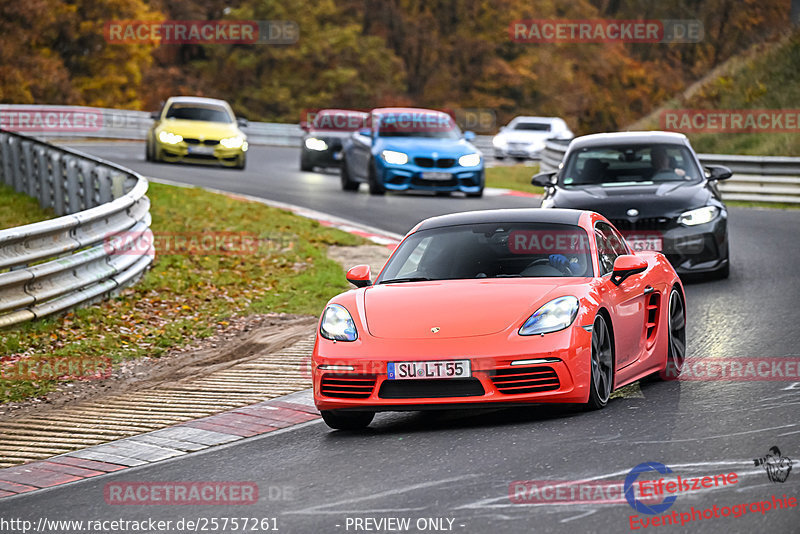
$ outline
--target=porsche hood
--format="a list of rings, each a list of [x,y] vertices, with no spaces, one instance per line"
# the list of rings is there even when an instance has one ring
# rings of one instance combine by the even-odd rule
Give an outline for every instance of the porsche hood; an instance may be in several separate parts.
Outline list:
[[[510,328],[519,328],[526,319],[542,305],[553,298],[571,293],[567,288],[565,294],[563,286],[580,279],[574,278],[542,278],[531,284],[531,279],[517,279],[454,280],[377,285],[364,290],[366,322],[370,335],[380,338],[403,339],[439,339],[478,336],[494,334]]]

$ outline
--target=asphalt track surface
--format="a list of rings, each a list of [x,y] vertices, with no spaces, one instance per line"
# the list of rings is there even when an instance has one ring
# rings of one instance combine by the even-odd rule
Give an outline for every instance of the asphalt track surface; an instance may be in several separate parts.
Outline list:
[[[667,514],[726,507],[783,496],[800,498],[800,381],[785,380],[647,382],[627,388],[602,411],[586,414],[569,407],[530,407],[498,410],[379,414],[369,429],[359,433],[331,432],[320,420],[185,457],[0,501],[0,518],[94,520],[171,520],[174,533],[177,520],[222,517],[275,518],[279,532],[495,532],[631,532],[630,516],[654,518],[634,511],[627,503],[511,502],[508,489],[514,481],[624,480],[630,469],[644,462],[662,462],[683,478],[737,472],[737,484],[680,494]],[[798,300],[800,283],[800,211],[731,208],[729,215],[732,267],[729,280],[687,284],[688,358],[800,357]],[[243,193],[304,206],[401,234],[425,217],[457,211],[537,205],[535,199],[503,196],[474,199],[420,195],[369,196],[364,189],[356,194],[341,192],[336,172],[300,173],[297,149],[253,146],[246,171],[144,162],[142,143],[81,144],[75,147],[134,169],[148,176]],[[102,490],[108,481],[255,481],[262,497],[251,506],[112,506],[105,503]],[[800,532],[800,503],[797,507],[696,520],[683,525],[651,526],[646,532]],[[784,483],[772,482],[752,459],[763,456],[775,445],[795,466]],[[365,519],[408,518],[409,529],[387,529]],[[419,521],[441,517],[440,530]]]

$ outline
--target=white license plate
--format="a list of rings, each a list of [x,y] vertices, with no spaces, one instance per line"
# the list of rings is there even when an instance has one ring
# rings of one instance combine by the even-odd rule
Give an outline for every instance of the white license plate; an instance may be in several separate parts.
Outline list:
[[[214,146],[209,146],[200,145],[198,146],[188,146],[188,153],[191,154],[209,155],[214,153]]]
[[[422,178],[426,180],[446,181],[451,179],[453,175],[449,173],[443,172],[422,172]]]
[[[387,364],[388,380],[420,379],[449,378],[467,378],[471,376],[470,360],[448,360],[446,361],[395,362],[390,362]]]
[[[626,239],[631,248],[636,252],[643,251],[661,251],[663,248],[663,243],[661,237],[649,236],[637,236],[635,237],[627,237]]]

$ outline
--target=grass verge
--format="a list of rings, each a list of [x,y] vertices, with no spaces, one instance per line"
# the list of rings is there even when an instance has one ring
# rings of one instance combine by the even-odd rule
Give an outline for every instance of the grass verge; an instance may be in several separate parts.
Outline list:
[[[539,164],[532,166],[517,165],[513,166],[494,167],[486,168],[486,187],[509,189],[530,193],[542,194],[543,188],[531,186],[531,179],[533,175],[539,172]]]
[[[224,254],[183,253],[158,255],[152,268],[138,284],[123,291],[117,298],[59,316],[28,323],[0,332],[0,350],[5,364],[19,360],[47,362],[55,358],[93,360],[108,358],[113,362],[144,356],[159,357],[171,349],[210,335],[232,316],[271,312],[318,314],[329,298],[347,288],[341,267],[326,256],[327,245],[355,245],[365,243],[363,239],[278,209],[196,189],[151,184],[148,194],[151,200],[152,225],[157,247],[161,243],[176,244],[175,235],[206,236],[229,232],[243,233],[256,237],[257,248]],[[53,381],[29,378],[0,379],[0,404],[45,394],[57,384]],[[25,214],[15,213],[3,220],[16,221]],[[28,364],[23,369],[38,368]]]
[[[55,217],[55,213],[51,209],[44,210],[40,208],[37,200],[31,197],[17,192],[12,188],[0,183],[0,229],[5,229],[24,225],[42,221]]]

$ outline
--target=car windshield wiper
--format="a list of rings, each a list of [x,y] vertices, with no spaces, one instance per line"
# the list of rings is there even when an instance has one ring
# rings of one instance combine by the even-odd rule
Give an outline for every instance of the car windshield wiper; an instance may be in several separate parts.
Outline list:
[[[406,277],[404,278],[397,278],[385,280],[381,280],[380,284],[391,283],[416,282],[419,281],[431,281],[431,279],[426,277]]]

